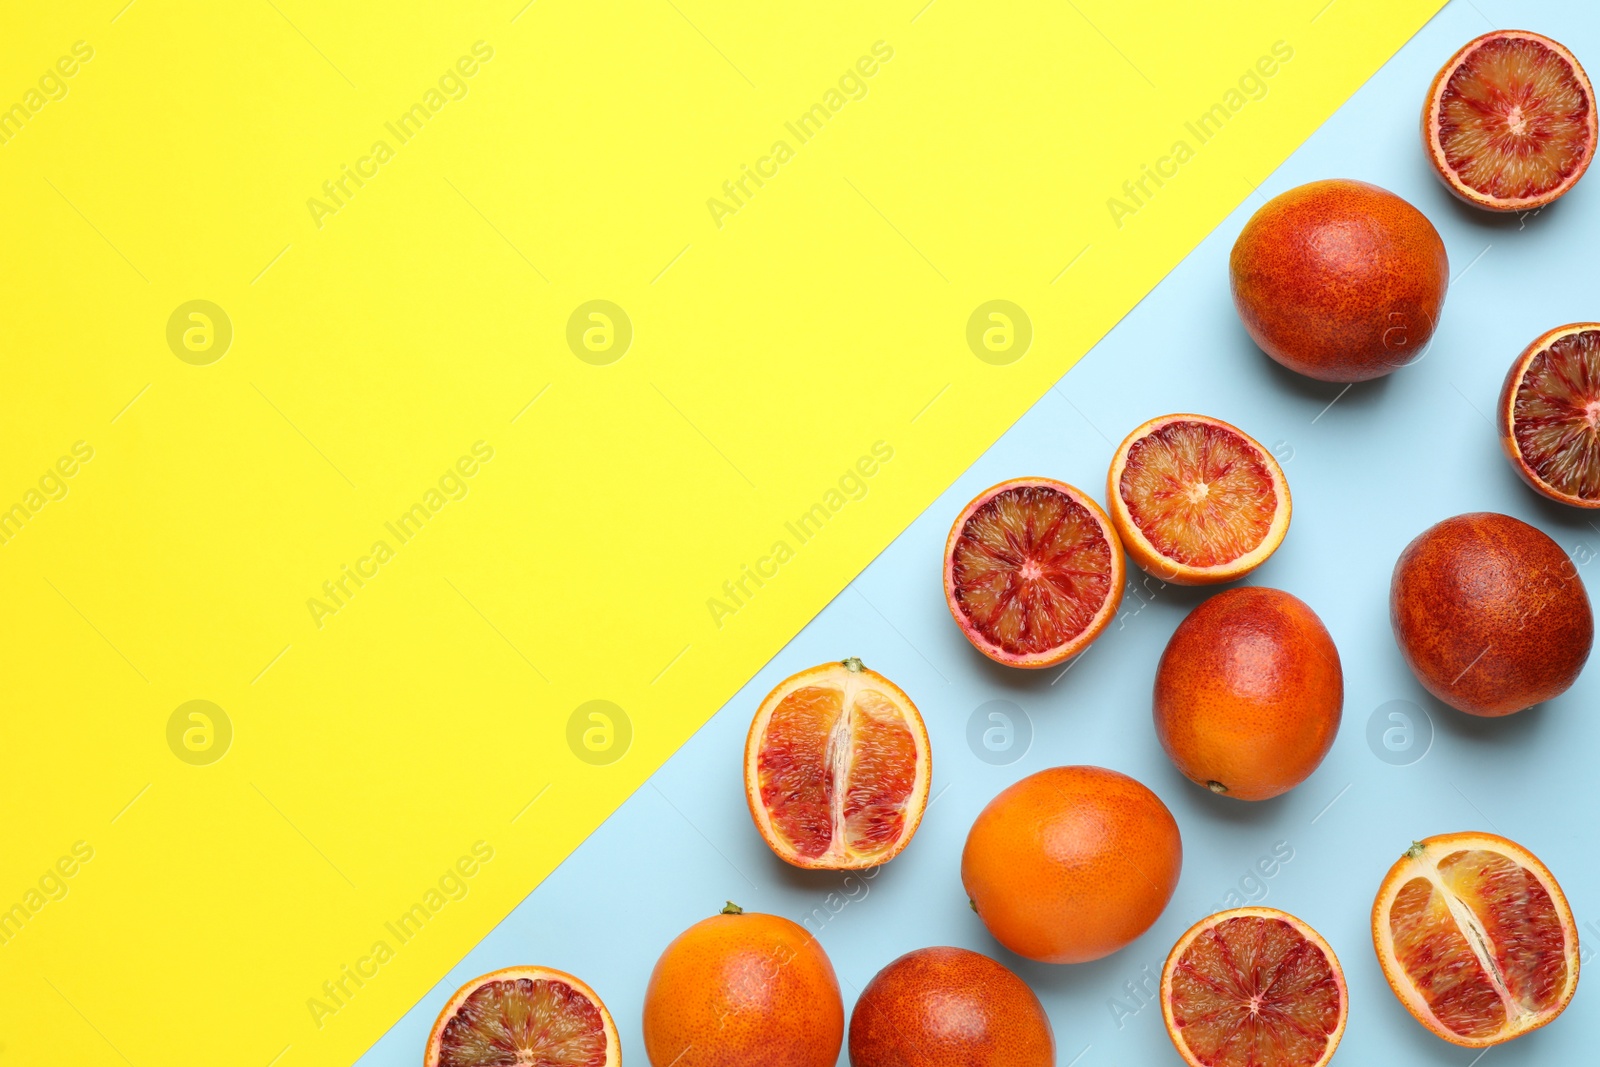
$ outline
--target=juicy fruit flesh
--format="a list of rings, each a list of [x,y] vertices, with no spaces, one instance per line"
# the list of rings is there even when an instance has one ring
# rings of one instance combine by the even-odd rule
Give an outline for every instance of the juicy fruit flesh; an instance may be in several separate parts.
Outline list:
[[[1225,919],[1196,936],[1180,958],[1172,977],[1171,1005],[1178,1032],[1194,1058],[1210,1067],[1284,1067],[1317,1064],[1340,1025],[1342,994],[1331,963],[1319,946],[1285,920],[1258,916],[1242,916]]]
[[[487,982],[470,994],[442,1030],[438,1067],[603,1067],[607,1059],[607,1042],[602,1015],[590,1000],[565,983],[556,980],[522,978]]]
[[[1185,566],[1208,567],[1229,563],[1256,549],[1268,534],[1279,503],[1272,477],[1256,448],[1234,432],[1200,422],[1172,422],[1153,431],[1132,445],[1117,488],[1135,524],[1161,555]]]
[[[1532,358],[1517,388],[1512,413],[1513,433],[1524,460],[1540,480],[1565,494],[1587,500],[1600,499],[1600,331],[1588,330],[1563,336]]]
[[[1519,38],[1492,39],[1473,52],[1451,75],[1439,100],[1439,139],[1449,167],[1463,184],[1484,195],[1509,200],[1533,197],[1558,187],[1583,165],[1589,149],[1588,116],[1592,103],[1573,69],[1564,58],[1537,41]]]
[[[917,743],[898,707],[881,692],[863,687],[848,695],[844,689],[830,686],[804,686],[783,697],[770,716],[759,752],[760,795],[774,831],[802,858],[817,859],[841,844],[851,853],[868,857],[888,850],[902,838],[906,824],[906,808],[916,783]]]
[[[1506,855],[1488,850],[1464,850],[1448,854],[1437,863],[1439,882],[1420,875],[1407,881],[1393,898],[1388,920],[1396,961],[1441,1025],[1464,1038],[1489,1038],[1503,1032],[1512,1021],[1559,1008],[1568,980],[1565,936],[1554,900],[1535,876]]]
[[[991,643],[1013,655],[1039,654],[1061,647],[1084,633],[1112,591],[1113,550],[1100,524],[1088,509],[1059,490],[1046,486],[1015,486],[998,493],[969,516],[955,548],[953,566],[954,596],[968,622]]]

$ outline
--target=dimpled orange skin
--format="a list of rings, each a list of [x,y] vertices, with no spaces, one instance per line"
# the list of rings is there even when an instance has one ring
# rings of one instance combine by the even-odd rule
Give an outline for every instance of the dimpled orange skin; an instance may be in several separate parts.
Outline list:
[[[1260,587],[1240,587],[1217,594],[1194,609],[1176,629],[1159,662],[1154,690],[1154,720],[1159,741],[1180,772],[1204,788],[1241,800],[1264,800],[1284,793],[1309,777],[1330,750],[1341,722],[1343,697],[1342,667],[1335,644],[1321,621],[1305,603],[1283,591]]]
[[[1175,891],[1182,863],[1182,846],[1177,824],[1163,802],[1141,782],[1115,771],[1089,765],[1050,768],[1022,779],[997,795],[978,817],[968,835],[962,857],[961,878],[974,909],[990,933],[1008,949],[1027,958],[1046,963],[1076,963],[1102,958],[1132,942],[1155,922]]]
[[[830,961],[816,939],[798,924],[778,916],[753,913],[716,915],[690,927],[667,947],[654,968],[646,990],[642,1027],[647,1056],[654,1067],[834,1067],[843,1041],[844,1011],[838,983]]]
[[[908,952],[882,969],[862,992],[852,1013],[849,1031],[849,1060],[853,1067],[1053,1067],[1056,1049],[1049,1020],[1037,996],[1023,980],[992,958],[962,948],[934,947]]]
[[[1237,311],[1251,337],[1274,360],[1294,371],[1326,382],[1358,382],[1384,376],[1422,355],[1439,319],[1450,275],[1443,240],[1426,217],[1407,201],[1377,186],[1349,179],[1317,181],[1282,193],[1256,212],[1241,231],[1230,256],[1230,286]]]
[[[1478,716],[1505,716],[1560,695],[1576,681],[1592,648],[1594,625],[1592,610],[1582,581],[1567,554],[1541,530],[1509,516],[1487,512],[1459,515],[1430,527],[1404,548],[1393,573],[1390,598],[1391,623],[1402,655],[1422,685],[1434,696],[1457,709]]]

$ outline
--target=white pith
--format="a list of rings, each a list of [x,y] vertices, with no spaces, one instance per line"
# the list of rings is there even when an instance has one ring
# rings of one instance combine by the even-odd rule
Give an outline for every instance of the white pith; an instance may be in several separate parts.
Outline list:
[[[832,689],[841,692],[840,712],[829,733],[824,755],[834,782],[830,816],[832,837],[827,851],[813,858],[791,853],[783,858],[803,867],[864,868],[883,862],[902,847],[917,830],[930,787],[931,763],[925,725],[902,710],[915,707],[908,697],[885,679],[866,670],[854,671],[840,665],[831,665],[825,674],[812,669],[790,678],[766,698],[758,712],[746,743],[745,768],[748,797],[753,815],[767,841],[789,842],[774,826],[765,805],[760,802],[760,751],[772,713],[789,695],[802,688]],[[901,712],[900,717],[913,738],[917,756],[916,771],[911,791],[901,808],[907,815],[901,835],[870,854],[851,850],[845,839],[844,807],[854,746],[851,719],[858,693],[875,691]]]
[[[1575,931],[1567,920],[1569,912],[1559,887],[1539,865],[1524,863],[1520,855],[1507,851],[1492,839],[1463,838],[1424,846],[1419,853],[1402,858],[1405,865],[1387,884],[1380,902],[1382,919],[1375,931],[1381,942],[1380,961],[1397,992],[1412,1010],[1423,1015],[1442,1032],[1455,1034],[1432,1011],[1425,998],[1416,990],[1395,955],[1389,915],[1398,892],[1414,878],[1426,879],[1442,899],[1483,973],[1487,976],[1505,1008],[1506,1022],[1503,1032],[1484,1039],[1456,1034],[1453,1040],[1469,1047],[1484,1047],[1497,1044],[1535,1028],[1555,1017],[1566,1007],[1577,980],[1579,961],[1574,950]],[[1513,997],[1494,958],[1495,944],[1471,909],[1448,888],[1436,864],[1445,857],[1462,851],[1486,851],[1507,857],[1535,878],[1559,906],[1556,912],[1567,940],[1568,978],[1563,997],[1552,1007],[1539,1012],[1527,1009]]]

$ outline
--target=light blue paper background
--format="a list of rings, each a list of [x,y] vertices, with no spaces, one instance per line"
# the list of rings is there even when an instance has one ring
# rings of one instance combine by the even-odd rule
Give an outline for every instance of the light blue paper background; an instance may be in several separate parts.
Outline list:
[[[1561,699],[1503,721],[1472,720],[1430,699],[1407,672],[1391,637],[1386,606],[1391,567],[1406,541],[1437,520],[1469,510],[1504,511],[1540,526],[1572,554],[1586,583],[1595,584],[1600,533],[1590,514],[1544,502],[1519,482],[1500,451],[1491,419],[1504,372],[1527,343],[1550,326],[1600,317],[1600,176],[1535,218],[1494,217],[1459,204],[1434,177],[1419,147],[1416,113],[1433,73],[1463,41],[1508,25],[1548,33],[1600,68],[1600,13],[1591,3],[1455,0],[1272,176],[1242,175],[1267,197],[1320,177],[1356,177],[1396,191],[1428,214],[1445,238],[1453,279],[1439,332],[1422,362],[1346,391],[1284,372],[1250,344],[1228,300],[1226,259],[1236,234],[1264,199],[1251,195],[1099,345],[951,487],[640,790],[358,1062],[364,1067],[414,1067],[438,1009],[461,981],[501,966],[537,962],[578,973],[604,997],[620,1028],[626,1063],[646,1064],[639,1023],[646,981],[657,954],[678,933],[733,898],[746,908],[808,921],[831,956],[849,1007],[878,968],[923,945],[956,944],[994,955],[1035,987],[1054,1023],[1060,1065],[1178,1064],[1155,1004],[1127,989],[1153,980],[1176,936],[1234,892],[1303,917],[1330,941],[1344,964],[1352,1003],[1338,1063],[1471,1065],[1479,1055],[1433,1038],[1391,996],[1374,957],[1369,930],[1372,897],[1386,869],[1414,837],[1465,829],[1495,830],[1532,848],[1560,878],[1589,945],[1600,946],[1600,830],[1594,813],[1600,669],[1593,667]],[[1346,683],[1344,721],[1333,751],[1309,781],[1278,800],[1251,805],[1209,795],[1179,776],[1156,744],[1149,695],[1156,662],[1175,625],[1208,593],[1163,586],[1138,571],[1117,623],[1068,671],[1022,672],[993,666],[973,652],[947,615],[938,573],[952,516],[983,487],[1023,473],[1061,477],[1101,499],[1113,444],[1142,420],[1171,411],[1199,411],[1235,422],[1278,453],[1294,492],[1294,521],[1283,547],[1249,581],[1285,589],[1307,601],[1328,625],[1341,653]],[[1172,903],[1148,934],[1106,960],[1075,966],[1036,965],[1001,950],[967,907],[957,868],[969,824],[993,794],[1029,772],[1069,763],[1101,764],[1133,775],[1156,791],[1176,815],[1186,845],[1182,878]],[[868,883],[790,869],[774,858],[751,826],[742,791],[741,752],[751,713],[772,686],[796,670],[855,654],[902,685],[919,704],[933,739],[935,800],[910,848]],[[1593,1063],[1600,1036],[1600,993],[1585,986],[1557,1023],[1484,1056],[1488,1066]],[[998,699],[1024,710],[1032,744],[1014,764],[989,766],[968,748],[968,723],[977,708]],[[1387,716],[1396,707],[1413,718],[1412,749],[1390,754],[1368,731],[1403,725]],[[1251,875],[1278,842],[1294,856],[1268,880]]]

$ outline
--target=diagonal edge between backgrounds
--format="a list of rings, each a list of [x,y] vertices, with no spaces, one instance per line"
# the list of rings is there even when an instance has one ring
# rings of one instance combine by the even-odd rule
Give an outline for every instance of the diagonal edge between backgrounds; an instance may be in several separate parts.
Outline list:
[[[795,611],[797,617],[789,624],[774,628],[769,644],[763,641],[762,646],[771,649],[764,655],[759,647],[750,650],[749,659],[758,660],[749,671],[740,670],[741,679],[732,681],[721,694],[714,692],[715,686],[706,687],[711,691],[703,717],[671,751],[663,754],[660,763],[641,775],[639,784],[618,798],[576,842],[561,854],[527,891],[533,892],[594,835],[619,809],[664,768],[681,745],[686,744],[708,724],[715,713],[737,697],[738,692],[756,678],[788,647],[796,635],[808,625],[846,589],[850,587],[877,558],[931,508],[935,507],[943,493],[963,475],[970,465],[991,448],[1044,393],[1042,388],[1037,396],[1016,398],[1017,411],[1008,420],[1003,414],[997,418],[995,438],[973,448],[974,455],[968,463],[952,470],[948,482],[922,502],[909,501],[890,508],[890,514],[904,515],[904,524],[887,533],[858,549],[864,558],[858,563],[849,559],[835,567],[839,573],[818,584],[815,599],[819,602],[814,610],[803,607]],[[1103,338],[1152,292],[1215,226],[1193,240],[1193,245],[1161,269],[1159,277],[1153,279],[1138,295],[1132,295],[1137,286],[1130,287],[1129,303],[1094,341],[1083,346],[1085,350],[1067,359],[1062,376],[1079,360],[1088,356]],[[461,941],[463,952],[480,943],[491,932],[492,924],[486,922],[478,934],[464,933]],[[1215,225],[1225,223],[1230,213],[1225,210],[1219,212]],[[506,915],[522,903],[521,899],[508,902]],[[826,587],[836,585],[831,595],[826,595]],[[1315,126],[1327,122],[1324,115]],[[430,987],[418,989],[424,996]],[[371,1039],[375,1040],[382,1034],[374,1032]],[[1285,150],[1285,158],[1296,149]],[[1344,106],[1342,98],[1334,107]],[[1089,1050],[1085,1047],[1078,1060]],[[505,918],[500,914],[495,921]]]

